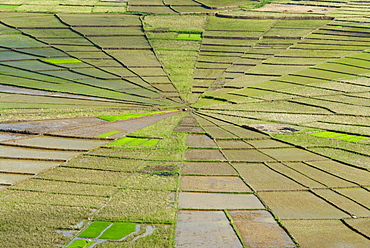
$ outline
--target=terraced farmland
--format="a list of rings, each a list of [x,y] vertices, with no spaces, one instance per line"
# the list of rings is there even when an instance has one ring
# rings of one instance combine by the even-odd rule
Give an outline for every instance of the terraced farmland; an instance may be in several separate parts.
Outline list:
[[[258,247],[370,247],[370,2],[349,0],[331,1],[172,0],[114,0],[48,1],[0,0],[0,246],[7,247]]]

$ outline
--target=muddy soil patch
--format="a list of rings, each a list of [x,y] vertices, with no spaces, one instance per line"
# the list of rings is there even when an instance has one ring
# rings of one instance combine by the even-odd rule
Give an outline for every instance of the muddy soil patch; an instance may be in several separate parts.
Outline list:
[[[262,149],[261,151],[274,158],[279,161],[288,161],[286,162],[293,161],[312,161],[323,160],[327,160],[327,158],[320,156],[302,149],[294,148],[283,148],[281,149]]]
[[[212,176],[182,176],[180,180],[180,190],[185,191],[192,191],[215,192],[253,192],[239,177],[229,177],[225,176],[221,177],[217,176],[218,177]]]
[[[183,118],[178,124],[178,125],[183,126],[197,126],[198,124],[198,123],[195,118],[190,116],[187,116]]]
[[[238,149],[253,148],[252,146],[241,140],[216,140],[217,143],[221,149],[231,149],[235,148]]]
[[[185,158],[186,160],[201,161],[224,161],[226,160],[222,154],[219,150],[203,149],[187,149],[185,152]]]
[[[197,163],[185,163],[181,170],[181,174],[206,175],[237,175],[237,172],[227,163],[215,163],[203,162],[199,162]]]
[[[193,193],[181,192],[179,198],[179,208],[186,209],[264,209],[264,207],[257,197],[251,194],[227,194],[205,193]]]
[[[335,205],[354,216],[359,217],[369,217],[370,215],[370,211],[367,209],[334,191],[327,189],[322,189],[318,190],[313,190],[314,193],[325,199],[329,202]],[[362,196],[366,197],[366,193]]]
[[[233,222],[236,226],[245,244],[249,247],[296,247],[294,243],[284,230],[283,230],[268,211],[262,210],[256,211],[228,211],[231,217]]]
[[[274,161],[274,159],[269,157],[262,153],[258,151],[253,149],[246,150],[238,149],[240,150],[235,149],[233,150],[223,150],[224,153],[228,160],[233,161],[239,161],[258,162],[269,162]]]
[[[346,247],[350,246],[355,247],[369,247],[369,240],[345,226],[340,220],[286,220],[282,223],[289,231],[294,237],[301,247]]]
[[[249,130],[248,129],[237,126],[221,126],[224,128],[228,131],[236,135],[241,138],[246,139],[255,139],[268,138],[268,136],[258,132]]]
[[[345,223],[346,223],[352,227],[353,228],[360,232],[364,235],[370,238],[370,227],[369,229],[370,218],[363,218],[359,219],[344,219]]]
[[[29,137],[26,135],[15,133],[7,133],[3,132],[5,133],[0,133],[0,142],[11,140],[22,138]]]
[[[209,133],[211,136],[212,137],[216,139],[234,139],[238,138],[238,137],[231,133],[219,127],[215,126],[208,126],[204,128],[208,134]]]
[[[338,192],[344,195],[368,208],[369,208],[370,204],[370,192],[362,188],[348,188],[346,189],[337,189]]]
[[[328,187],[351,187],[358,186],[355,184],[347,181],[335,176],[312,167],[304,163],[284,163],[288,166],[313,179]]]
[[[38,161],[27,160],[9,159],[1,159],[0,162],[0,172],[15,173],[17,173],[36,174],[48,169],[56,166],[60,164],[61,163],[56,162]]]
[[[320,161],[306,162],[309,164],[317,168],[325,171],[329,173],[340,177],[348,180],[357,182],[361,185],[370,185],[370,172],[353,167],[337,162],[329,160],[325,161]]]
[[[81,139],[69,139],[65,138],[47,137],[43,136],[45,137],[37,137],[26,139],[16,140],[8,143],[14,144],[34,147],[41,148],[60,149],[64,149],[69,150],[67,149],[76,150],[83,150],[88,151],[88,150],[102,145],[106,143],[106,141],[91,140]]]
[[[290,145],[274,140],[269,139],[265,140],[252,140],[248,141],[248,143],[257,148],[273,148],[286,147],[290,147]]]
[[[305,189],[305,188],[292,180],[270,169],[263,164],[253,164],[233,163],[233,165],[239,172],[242,177],[253,189],[257,191],[270,190],[294,190]]]
[[[186,142],[186,146],[191,147],[208,147],[217,148],[217,145],[209,136],[200,134],[189,134]]]
[[[38,149],[22,148],[6,146],[0,146],[0,157],[6,158],[25,159],[30,159],[51,160],[56,160],[65,161],[71,158],[80,154],[81,153],[74,152],[70,152],[54,151]]]
[[[176,236],[176,247],[233,247],[237,248],[242,246],[230,224],[224,212],[220,211],[186,211],[184,210],[179,212],[177,223]]]
[[[92,117],[86,118],[78,118],[66,119],[50,120],[34,121],[26,122],[12,123],[0,124],[0,130],[9,130],[29,132],[38,133],[45,133],[52,132],[58,130],[65,129],[78,128],[82,126],[87,126],[99,124],[104,123],[105,121]]]
[[[260,197],[272,210],[280,219],[338,219],[351,216],[339,210],[322,199],[307,191],[298,191],[296,192],[259,192]]]
[[[174,132],[179,132],[196,133],[204,133],[204,131],[201,127],[185,126],[178,126],[174,128]]]
[[[9,185],[9,186],[21,181],[28,179],[31,176],[27,175],[12,174],[4,173],[0,173],[0,185]]]
[[[292,179],[297,182],[306,187],[311,188],[321,188],[325,187],[324,185],[308,177],[309,176],[304,175],[297,171],[292,168],[289,168],[286,164],[278,163],[267,163],[268,167],[285,176]]]

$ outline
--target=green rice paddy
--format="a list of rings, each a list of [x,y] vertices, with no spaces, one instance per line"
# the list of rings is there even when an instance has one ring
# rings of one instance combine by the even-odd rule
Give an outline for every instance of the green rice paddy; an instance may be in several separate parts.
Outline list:
[[[136,224],[134,223],[122,223],[116,222],[99,237],[102,239],[119,240],[126,236],[135,231]]]
[[[87,229],[86,229],[81,233],[77,236],[79,237],[86,238],[96,238],[101,235],[101,234],[111,223],[108,222],[96,221],[90,224]]]
[[[77,63],[81,63],[83,62],[77,59],[69,58],[67,59],[48,59],[44,61],[54,64],[66,64]]]
[[[326,131],[326,132],[311,133],[309,134],[314,136],[328,138],[333,138],[341,140],[350,141],[355,142],[365,140],[369,138],[367,137],[360,136],[354,135],[348,135],[343,133],[331,132]]]

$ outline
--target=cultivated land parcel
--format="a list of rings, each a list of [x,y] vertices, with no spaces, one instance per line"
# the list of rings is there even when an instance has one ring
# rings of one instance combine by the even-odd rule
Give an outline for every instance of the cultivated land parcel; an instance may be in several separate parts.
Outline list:
[[[196,0],[68,0],[64,1],[0,0],[0,247],[159,247],[370,247],[370,1],[340,0],[310,1]]]

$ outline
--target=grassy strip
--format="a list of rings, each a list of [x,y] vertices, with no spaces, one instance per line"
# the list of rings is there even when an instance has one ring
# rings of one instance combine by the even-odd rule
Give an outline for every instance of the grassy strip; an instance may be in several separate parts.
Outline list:
[[[102,231],[108,227],[111,223],[110,222],[100,221],[95,221],[89,225],[88,228],[83,231],[78,237],[89,238],[96,238],[100,235]]]
[[[115,223],[98,238],[102,239],[119,240],[133,232],[135,232],[136,228],[136,224],[134,223],[121,223],[117,222],[119,223]]]
[[[123,131],[115,130],[113,131],[112,131],[98,135],[95,137],[103,138],[107,138],[111,136],[122,132]]]
[[[123,120],[127,119],[140,117],[152,115],[157,114],[173,112],[173,110],[169,110],[167,111],[150,112],[142,113],[128,114],[118,115],[102,116],[98,116],[98,118],[108,121],[114,121]]]

